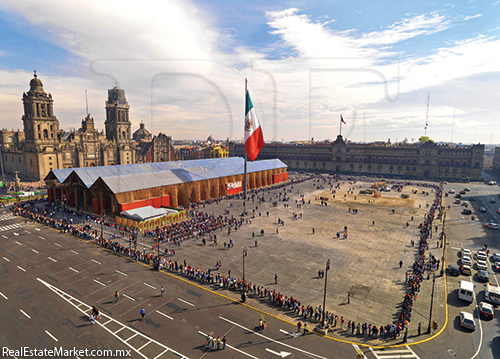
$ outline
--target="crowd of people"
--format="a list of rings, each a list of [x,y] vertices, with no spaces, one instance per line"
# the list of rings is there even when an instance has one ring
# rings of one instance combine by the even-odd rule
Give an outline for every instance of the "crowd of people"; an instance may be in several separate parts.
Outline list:
[[[436,198],[420,228],[419,255],[412,267],[412,275],[407,275],[408,291],[404,297],[398,320],[386,325],[375,325],[348,320],[344,330],[345,317],[327,311],[323,313],[322,305],[315,306],[301,302],[298,298],[280,292],[233,276],[229,269],[227,275],[221,274],[222,262],[217,262],[215,270],[211,268],[203,270],[197,266],[175,260],[175,251],[164,251],[171,256],[162,256],[159,252],[138,249],[136,238],[140,235],[137,231],[120,227],[121,235],[128,231],[132,240],[128,246],[112,238],[103,238],[92,222],[115,228],[117,225],[99,218],[83,214],[85,220],[83,224],[77,225],[73,224],[73,220],[65,217],[58,220],[54,217],[56,211],[70,215],[79,215],[54,204],[41,209],[35,202],[16,203],[12,208],[12,213],[33,222],[45,225],[93,242],[113,252],[145,263],[157,270],[167,270],[215,287],[220,290],[225,289],[239,292],[243,302],[248,297],[263,301],[289,312],[304,321],[310,321],[324,328],[339,328],[344,334],[361,335],[373,338],[393,339],[405,331],[403,341],[406,341],[408,327],[412,318],[412,307],[418,295],[425,271],[430,269],[429,262],[436,264],[434,256],[425,256],[429,246],[428,238],[432,235],[432,226],[436,212],[440,206],[440,189],[435,185]],[[188,219],[143,232],[143,236],[152,238],[154,242],[165,241],[177,246],[188,238],[199,236],[204,240],[207,235],[216,243],[217,239],[215,232],[226,227],[235,231],[244,224],[243,219],[219,215],[211,215],[195,210],[204,204],[197,204],[188,209]],[[305,180],[301,179],[250,191],[251,200],[265,201],[265,192],[286,187]],[[332,181],[336,178],[322,179],[333,187]],[[320,179],[312,181],[314,186],[320,185]],[[323,276],[325,272],[320,272],[319,276]],[[239,194],[230,197],[238,198]],[[285,188],[284,193],[288,192]]]

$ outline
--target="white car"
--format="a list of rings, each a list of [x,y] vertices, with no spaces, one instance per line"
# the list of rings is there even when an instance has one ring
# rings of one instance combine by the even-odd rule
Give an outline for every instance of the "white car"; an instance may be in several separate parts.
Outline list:
[[[461,250],[461,255],[462,257],[465,256],[471,257],[472,256],[471,251],[472,250],[466,249],[465,248]]]
[[[485,227],[496,230],[499,230],[500,226],[498,224],[494,223],[488,223],[484,225],[486,226]]]
[[[474,319],[472,314],[465,312],[460,312],[460,318],[461,326],[463,327],[474,331],[475,329],[475,324]]]
[[[454,189],[450,189],[448,192],[448,193],[453,194],[455,193],[455,190]]]
[[[478,251],[477,254],[477,259],[482,261],[486,261],[487,260],[487,256],[486,252],[482,251]]]
[[[472,266],[472,262],[471,257],[467,256],[462,256],[461,261],[462,265],[467,265]]]
[[[487,270],[488,268],[486,261],[481,260],[477,260],[477,264],[476,265],[478,270]]]

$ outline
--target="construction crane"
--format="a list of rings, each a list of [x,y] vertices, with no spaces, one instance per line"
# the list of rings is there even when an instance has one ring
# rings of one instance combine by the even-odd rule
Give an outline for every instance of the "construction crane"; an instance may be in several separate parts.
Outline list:
[[[425,134],[423,135],[427,136],[428,119],[429,106],[430,100],[430,92],[428,92],[427,96],[426,113],[426,119],[425,128]]]

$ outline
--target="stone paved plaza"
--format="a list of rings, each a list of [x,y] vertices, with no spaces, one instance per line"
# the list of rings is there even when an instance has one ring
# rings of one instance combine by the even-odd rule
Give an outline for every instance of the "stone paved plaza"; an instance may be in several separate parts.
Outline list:
[[[318,183],[310,180],[289,188],[290,201],[278,203],[277,208],[271,204],[279,198],[276,194],[284,189],[265,193],[266,202],[261,204],[256,200],[247,202],[246,207],[250,216],[255,215],[250,224],[244,224],[239,230],[228,235],[227,230],[217,232],[218,246],[208,240],[206,245],[202,244],[201,238],[189,241],[176,250],[175,260],[182,262],[185,258],[187,263],[202,270],[211,269],[226,276],[230,268],[232,277],[242,278],[243,263],[242,256],[244,247],[249,250],[245,260],[245,278],[249,282],[264,286],[300,300],[303,304],[317,307],[323,303],[324,278],[318,278],[318,270],[324,269],[327,259],[331,259],[331,269],[328,274],[326,309],[348,320],[375,325],[385,325],[396,319],[405,291],[405,273],[413,263],[417,249],[410,246],[411,239],[418,243],[418,225],[423,222],[427,204],[432,204],[436,195],[430,188],[406,186],[400,194],[396,191],[382,192],[382,197],[376,198],[371,195],[359,195],[360,189],[369,189],[372,183],[360,182],[354,184],[344,181],[336,191],[334,199],[327,183],[319,183],[325,187],[318,189]],[[416,334],[418,322],[422,322],[423,333],[427,328],[432,281],[424,280],[420,294],[414,306],[414,320],[409,333],[409,341],[416,340],[411,336]],[[230,215],[239,216],[243,211],[243,200],[225,200],[217,204],[211,204],[199,209],[210,213],[227,215],[223,211],[228,210]],[[444,284],[442,278],[437,277],[433,319],[444,322]],[[250,299],[247,303],[291,321],[300,319],[298,315],[271,306],[263,300],[259,301]],[[433,249],[436,242],[432,240],[428,253],[441,257],[442,249]],[[230,238],[236,244],[230,249],[224,249],[224,242],[229,243]],[[150,245],[152,241],[140,236],[139,242]],[[219,271],[215,270],[216,261],[222,261],[222,267]],[[326,206],[321,204],[320,197],[329,197]],[[303,198],[305,202],[299,209],[295,201]],[[347,336],[344,332],[334,331],[333,336]],[[401,193],[411,195],[409,199],[402,199]],[[273,283],[275,274],[279,275],[278,284]],[[351,292],[351,303],[347,305],[347,295]],[[284,226],[278,225],[278,218],[284,221]],[[344,225],[349,235],[344,239]],[[294,221],[293,214],[303,217]],[[418,194],[413,194],[412,189],[418,189]],[[348,209],[358,209],[356,214]],[[424,189],[429,195],[421,194]],[[400,259],[404,265],[399,268]],[[264,229],[264,236],[259,235]]]

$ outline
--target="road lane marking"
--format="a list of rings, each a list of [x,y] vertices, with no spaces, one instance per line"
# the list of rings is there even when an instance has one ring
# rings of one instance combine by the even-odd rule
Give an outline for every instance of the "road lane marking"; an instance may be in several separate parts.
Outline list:
[[[40,229],[39,228],[35,228],[35,230],[40,231]]]
[[[8,239],[8,237],[4,235],[2,235],[3,238]]]
[[[95,282],[103,286],[106,286],[106,284],[103,284],[105,283],[99,281],[95,279],[93,279]]]
[[[51,257],[48,257],[49,259],[55,262],[57,262],[57,260]]]
[[[22,310],[20,310],[22,314],[24,314],[27,318],[31,319],[31,317],[21,309]]]
[[[148,342],[136,350],[138,350],[139,351],[143,349],[145,347],[153,341],[150,341]]]
[[[45,333],[49,335],[51,338],[57,342],[59,340],[56,338],[50,333],[46,330],[45,329]]]
[[[175,320],[173,318],[157,310],[156,311],[156,312],[163,316],[167,317],[168,319]]]
[[[60,247],[61,247],[63,246],[57,243],[55,241],[54,244]]]
[[[45,238],[41,236],[39,236],[40,239],[45,240]]]
[[[137,301],[135,299],[131,297],[124,293],[122,293],[123,296],[133,301]]]
[[[13,234],[17,236],[20,235],[18,233],[14,232]]]
[[[160,357],[166,352],[169,350],[167,349],[165,350],[159,354],[154,358],[152,359],[156,359]]]
[[[256,359],[260,359],[256,357],[240,350],[228,344],[226,344],[227,347],[237,351],[245,355],[250,357],[251,358]],[[200,331],[198,331],[199,334],[205,337],[208,337],[208,335]],[[157,356],[155,359],[158,358]]]
[[[21,245],[22,245],[22,244],[16,241],[15,242],[16,244]]]
[[[26,230],[25,231],[26,233],[30,234],[32,233]]]
[[[138,333],[135,333],[134,335],[125,340],[125,342],[126,342],[131,339],[138,335]]]
[[[158,288],[156,287],[145,282],[144,281],[144,285],[145,285],[151,288],[156,289]]]
[[[282,329],[280,329],[280,332],[285,333],[287,335],[289,335],[295,338],[299,336],[301,334],[297,332],[298,333],[288,332]]]
[[[104,326],[108,324],[108,323],[112,321],[111,319],[109,320],[105,323],[102,325]]]
[[[5,257],[3,257],[3,259],[9,262],[11,261]]]
[[[24,272],[26,272],[26,270],[19,266],[16,267],[18,268]]]
[[[127,276],[129,275],[125,273],[118,270],[115,271],[118,272],[120,274],[125,275],[123,276]]]
[[[221,316],[218,317],[223,320],[241,328],[247,331],[266,339],[280,345],[282,345],[291,349],[296,350],[305,354],[322,359],[328,359],[326,358],[321,356],[292,346],[273,339],[269,337],[263,335],[232,321]]]
[[[69,269],[77,273],[79,273],[79,270],[75,269],[76,268],[69,267]]]
[[[92,259],[92,261],[98,264],[102,264],[102,263],[96,260]]]
[[[79,253],[73,250],[71,250],[71,252],[78,255]]]
[[[187,301],[180,298],[177,299],[189,305],[194,306],[196,305],[194,304],[193,304]]]
[[[32,249],[32,251],[38,254],[39,252],[34,249]]]
[[[6,299],[7,301],[8,299],[4,294],[0,292],[0,295]]]
[[[282,356],[280,357],[285,358],[287,356],[292,354],[292,353],[280,351],[281,352],[277,352],[268,348],[266,348],[266,352],[267,351],[278,356]]]

